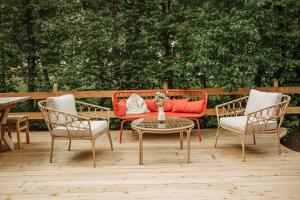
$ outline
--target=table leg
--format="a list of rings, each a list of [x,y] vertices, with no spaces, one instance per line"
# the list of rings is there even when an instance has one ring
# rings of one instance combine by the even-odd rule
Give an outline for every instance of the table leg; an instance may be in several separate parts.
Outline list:
[[[190,134],[191,130],[187,131],[187,163],[190,163]]]
[[[3,139],[4,141],[3,137],[4,139],[4,133],[3,135],[1,129],[2,131],[2,126],[0,123],[0,151],[2,148],[2,140],[4,143]]]
[[[7,132],[6,134],[6,123],[10,109],[10,107],[8,107],[2,110],[1,111],[0,124],[1,122],[1,139],[0,143],[2,143],[2,141],[8,145],[11,150],[14,150],[14,144],[12,140],[10,138],[8,134]],[[2,146],[1,144],[0,146]]]
[[[143,165],[143,132],[139,132],[141,131],[137,132],[139,133],[139,164],[142,165]]]
[[[180,132],[180,148],[182,151],[183,147],[183,132]]]

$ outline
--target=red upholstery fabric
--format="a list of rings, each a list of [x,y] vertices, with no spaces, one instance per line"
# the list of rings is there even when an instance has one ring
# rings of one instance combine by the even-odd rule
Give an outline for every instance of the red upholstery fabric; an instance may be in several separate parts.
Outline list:
[[[169,100],[165,102],[164,107],[164,111],[167,112],[171,112],[173,108],[173,100]]]
[[[188,113],[201,113],[203,109],[204,104],[204,100],[198,100],[200,101],[187,102],[185,109],[185,112]]]
[[[186,104],[189,102],[185,101],[181,101],[177,100],[177,101],[174,100],[172,112],[177,113],[184,113],[185,111]]]
[[[119,116],[125,116],[126,112],[126,101],[122,99],[123,100],[120,100],[117,104],[117,110],[115,110],[115,113]]]
[[[165,93],[170,99],[164,106],[165,113],[167,117],[177,117],[188,118],[196,121],[197,126],[199,141],[201,141],[200,126],[199,120],[198,118],[205,115],[208,97],[206,91],[198,90],[194,90],[139,90],[121,91],[117,91],[113,93],[112,99],[113,107],[116,117],[122,120],[120,128],[120,144],[122,141],[122,132],[125,121],[132,121],[139,118],[157,117],[158,112],[153,112],[154,108],[147,103],[148,107],[151,112],[149,113],[134,115],[126,115],[126,104],[124,110],[124,103],[121,103],[121,106],[118,105],[118,102],[122,99],[128,98],[131,94],[136,93],[143,97],[148,98],[154,98],[155,94],[159,91]],[[184,112],[180,113],[176,112],[172,112],[173,106],[174,101],[182,101],[183,98],[187,98],[190,96],[197,96],[197,98],[203,100],[203,102],[197,102],[202,104],[202,108],[200,113],[188,113]],[[198,112],[201,110],[195,109],[195,105],[192,104],[191,107],[186,111],[193,112]],[[122,114],[122,116],[118,114]]]
[[[189,100],[187,99],[174,99],[167,101],[164,105],[164,111],[167,112],[172,112],[174,108],[174,104],[181,104],[182,102],[186,102]]]
[[[160,91],[166,94],[168,96],[173,98],[165,103],[164,108],[165,112],[167,116],[179,117],[194,118],[198,118],[204,115],[206,111],[207,101],[207,93],[203,91],[199,90],[140,90],[138,91],[118,91],[114,93],[112,98],[114,111],[116,116],[120,119],[126,120],[130,121],[142,117],[153,117],[157,116],[156,110],[154,107],[154,99],[150,99],[149,98],[154,98],[156,91]],[[126,98],[130,96],[133,93],[137,93],[143,97],[147,97],[149,100],[146,101],[148,107],[151,112],[143,114],[135,115],[126,115]],[[185,98],[190,95],[199,96],[201,100],[194,102],[188,102],[188,106],[184,106],[185,111],[176,112],[175,113],[176,109],[173,111],[174,102],[180,104],[182,110],[182,101],[189,101]],[[123,99],[123,102],[120,101]]]
[[[158,113],[159,112],[153,112],[149,113],[133,115],[127,115],[121,118],[123,119],[130,120],[130,121],[136,119],[142,118],[157,117]],[[174,117],[191,118],[199,118],[200,116],[199,114],[195,113],[179,113],[169,112],[165,112],[165,115],[168,117]]]
[[[156,117],[158,112],[149,112],[151,113],[136,114],[130,115],[126,115],[123,117],[122,118],[122,119],[131,120],[129,121],[136,119],[143,118]]]
[[[145,101],[150,112],[157,112],[157,106],[155,100],[151,99],[149,99],[145,100]]]
[[[204,104],[204,100],[201,100],[197,101],[190,102],[186,101],[178,101],[174,102],[173,107],[173,108],[172,112],[177,113],[196,113],[200,114],[202,112]]]
[[[201,117],[201,115],[196,113],[179,113],[169,112],[165,112],[166,116],[169,117],[175,117],[190,118],[197,118]]]

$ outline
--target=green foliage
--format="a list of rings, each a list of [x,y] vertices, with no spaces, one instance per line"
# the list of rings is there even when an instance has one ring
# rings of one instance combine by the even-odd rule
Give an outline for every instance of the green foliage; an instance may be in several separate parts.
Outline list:
[[[30,91],[46,91],[50,89],[52,84],[56,82],[63,90],[149,89],[160,88],[163,82],[168,81],[170,88],[186,88],[219,87],[231,90],[241,87],[270,86],[273,78],[279,79],[282,86],[299,85],[300,81],[299,44],[299,7],[300,1],[294,0],[226,0],[222,1],[216,0],[156,0],[152,1],[142,0],[68,0],[0,0],[0,92],[13,91],[23,87]],[[215,98],[209,102],[213,104],[226,99]],[[104,101],[100,103],[111,104]]]

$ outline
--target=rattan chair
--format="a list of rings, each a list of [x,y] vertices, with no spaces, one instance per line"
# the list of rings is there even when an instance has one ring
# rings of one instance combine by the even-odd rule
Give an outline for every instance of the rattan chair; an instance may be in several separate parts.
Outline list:
[[[284,95],[277,93],[272,93],[260,92],[255,90],[251,90],[250,95],[245,97],[241,98],[222,104],[216,106],[216,111],[218,123],[218,127],[215,142],[215,148],[216,148],[218,139],[220,134],[223,129],[239,134],[242,146],[242,161],[245,161],[245,137],[248,135],[252,135],[254,143],[256,145],[255,134],[276,134],[277,136],[278,153],[281,154],[280,137],[279,132],[280,134],[281,127],[286,110],[290,101],[290,96]],[[268,95],[272,99],[268,99]]]
[[[92,144],[93,166],[96,167],[95,154],[95,140],[100,136],[106,133],[108,137],[110,142],[111,150],[113,150],[112,140],[109,129],[109,108],[102,107],[78,101],[75,100],[73,95],[65,95],[58,97],[51,97],[46,100],[44,100],[37,103],[42,113],[49,131],[51,135],[52,141],[51,146],[50,163],[52,163],[54,140],[69,140],[69,146],[68,150],[70,151],[71,147],[71,140],[90,140]]]

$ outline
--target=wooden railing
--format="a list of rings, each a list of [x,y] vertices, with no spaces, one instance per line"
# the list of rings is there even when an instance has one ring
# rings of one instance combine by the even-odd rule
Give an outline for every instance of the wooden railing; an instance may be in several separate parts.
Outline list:
[[[67,94],[73,94],[76,98],[80,99],[87,98],[111,98],[114,91],[80,91],[66,92],[58,91],[57,84],[54,84],[52,92],[29,92],[7,93],[0,93],[0,97],[28,96],[31,96],[35,100],[40,100],[45,99],[52,96],[57,96]],[[221,88],[206,88],[201,90],[203,90],[207,92],[209,96],[216,95],[245,95],[249,93],[250,89],[248,88],[239,88],[238,90],[231,92],[226,91]],[[279,92],[285,94],[300,94],[300,86],[292,87],[276,87],[278,85],[275,81],[274,85],[275,87],[268,87],[256,88],[261,91],[270,92]],[[30,119],[42,119],[42,114],[39,112],[25,112],[21,114],[28,114]],[[300,107],[292,107],[292,106],[287,109],[287,114],[300,114]],[[214,108],[207,108],[206,115],[211,116],[216,114]],[[111,118],[116,118],[112,110],[110,114]],[[164,84],[163,89],[167,89],[168,88],[166,84]]]

